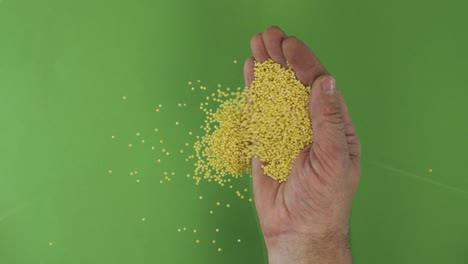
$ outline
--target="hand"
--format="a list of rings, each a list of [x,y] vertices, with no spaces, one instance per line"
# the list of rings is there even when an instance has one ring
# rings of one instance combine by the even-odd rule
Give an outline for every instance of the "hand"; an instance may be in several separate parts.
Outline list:
[[[281,184],[264,174],[261,166],[263,162],[255,158],[253,162],[253,184],[256,206],[269,255],[270,264],[283,263],[352,263],[348,234],[350,211],[354,194],[359,182],[361,146],[343,98],[337,88],[334,80],[310,49],[302,42],[294,37],[288,37],[279,27],[271,27],[264,32],[256,35],[251,40],[253,57],[247,60],[244,69],[246,84],[250,85],[254,77],[253,72],[254,60],[262,62],[270,58],[286,67],[286,60],[296,73],[296,77],[306,86],[312,86],[309,107],[314,133],[314,142],[303,150],[295,160],[288,180]]]

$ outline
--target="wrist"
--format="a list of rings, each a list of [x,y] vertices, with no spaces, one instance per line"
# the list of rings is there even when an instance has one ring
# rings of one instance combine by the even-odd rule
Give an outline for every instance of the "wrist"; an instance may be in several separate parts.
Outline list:
[[[268,249],[269,264],[332,264],[352,264],[352,259],[349,238],[348,229],[344,230],[335,229],[318,232],[299,233],[291,232],[272,237],[265,237],[265,241]]]

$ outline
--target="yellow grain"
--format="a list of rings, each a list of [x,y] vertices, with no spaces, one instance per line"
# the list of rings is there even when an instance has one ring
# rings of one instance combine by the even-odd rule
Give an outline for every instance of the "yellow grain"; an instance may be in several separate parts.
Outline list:
[[[310,88],[305,86],[296,78],[293,70],[289,67],[285,68],[270,59],[262,63],[256,62],[254,68],[254,80],[248,89],[231,91],[227,87],[225,92],[218,88],[215,102],[219,103],[219,107],[213,112],[205,107],[208,103],[201,104],[201,109],[207,114],[204,126],[201,126],[206,134],[196,141],[194,145],[197,159],[194,178],[198,182],[203,179],[213,180],[223,186],[227,176],[238,177],[251,172],[251,161],[255,156],[268,164],[262,167],[265,174],[280,182],[287,181],[293,163],[299,153],[313,141],[313,135],[308,108]]]

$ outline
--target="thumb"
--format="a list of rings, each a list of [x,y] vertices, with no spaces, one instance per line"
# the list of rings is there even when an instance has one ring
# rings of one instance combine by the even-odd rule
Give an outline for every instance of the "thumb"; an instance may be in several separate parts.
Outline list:
[[[348,148],[345,131],[344,116],[339,97],[339,92],[337,88],[335,79],[331,76],[326,75],[317,78],[312,87],[309,104],[310,113],[314,135],[314,141],[311,150],[315,156],[320,159],[325,159],[325,164],[332,165],[329,163],[345,158],[348,154]]]

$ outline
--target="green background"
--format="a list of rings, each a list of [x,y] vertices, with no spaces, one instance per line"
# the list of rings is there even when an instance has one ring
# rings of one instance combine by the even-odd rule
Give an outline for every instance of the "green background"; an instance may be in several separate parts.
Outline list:
[[[363,145],[363,174],[352,212],[352,245],[356,263],[468,263],[468,173],[466,100],[468,96],[466,77],[468,55],[467,2],[462,0],[434,1],[309,0],[231,1],[185,0],[163,1],[136,0],[132,1],[0,0],[0,264],[30,263],[266,263],[266,252],[253,205],[246,200],[251,197],[249,177],[234,181],[232,190],[205,183],[198,186],[184,176],[194,168],[180,151],[185,143],[195,141],[186,131],[199,135],[203,116],[197,109],[204,93],[191,91],[187,83],[199,79],[210,88],[219,83],[233,87],[243,85],[242,63],[250,55],[249,42],[251,35],[275,24],[309,44],[336,78],[346,98]],[[242,201],[234,191],[248,189]],[[164,179],[164,172],[175,173],[170,182]],[[160,148],[166,148],[172,154],[166,157]],[[164,104],[159,113],[154,110],[159,104]]]

